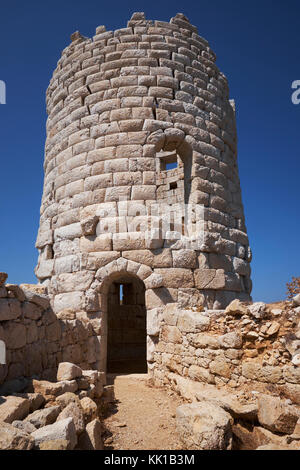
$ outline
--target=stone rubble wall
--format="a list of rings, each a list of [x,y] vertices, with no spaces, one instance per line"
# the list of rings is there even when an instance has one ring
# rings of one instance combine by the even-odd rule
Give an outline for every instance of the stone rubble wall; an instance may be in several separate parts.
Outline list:
[[[285,307],[280,309],[270,309],[263,303],[246,305],[234,300],[225,311],[211,311],[201,312],[180,309],[175,305],[169,305],[164,309],[155,309],[148,313],[148,332],[150,340],[148,344],[148,363],[154,382],[158,385],[174,384],[174,375],[195,381],[233,389],[272,391],[289,399],[300,405],[300,308],[287,303]]]
[[[7,383],[19,378],[36,376],[40,378],[51,380],[56,377],[57,367],[60,362],[73,362],[85,369],[96,369],[97,355],[99,355],[99,321],[83,318],[76,318],[75,314],[65,310],[58,316],[54,314],[44,288],[40,286],[3,284],[0,288],[0,340],[6,344],[6,365],[0,365],[0,384]]]

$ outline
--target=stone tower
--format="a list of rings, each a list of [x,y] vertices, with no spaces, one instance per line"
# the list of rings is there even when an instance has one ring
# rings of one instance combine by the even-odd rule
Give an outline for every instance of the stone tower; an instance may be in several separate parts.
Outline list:
[[[126,28],[108,32],[104,26],[99,26],[93,39],[83,37],[79,32],[73,33],[71,44],[63,51],[47,92],[47,136],[44,167],[45,179],[37,244],[40,253],[36,274],[40,282],[47,285],[54,310],[57,314],[68,311],[90,321],[97,332],[101,346],[100,368],[118,369],[123,361],[137,364],[146,353],[146,318],[148,313],[169,303],[177,303],[182,308],[202,305],[210,309],[224,308],[235,298],[250,300],[251,287],[250,272],[251,252],[246,231],[237,164],[237,144],[234,103],[230,101],[227,80],[215,64],[216,57],[206,40],[199,36],[197,30],[183,14],[178,14],[168,22],[146,20],[143,13],[134,13]],[[151,338],[151,324],[147,332]]]

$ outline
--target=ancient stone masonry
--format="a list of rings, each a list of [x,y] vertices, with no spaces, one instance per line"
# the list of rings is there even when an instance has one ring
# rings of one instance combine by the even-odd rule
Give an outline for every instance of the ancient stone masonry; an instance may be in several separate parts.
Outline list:
[[[79,32],[73,34],[71,43],[62,53],[47,92],[47,136],[44,167],[45,179],[41,210],[40,226],[36,245],[40,253],[36,274],[41,284],[48,288],[51,304],[56,315],[67,309],[78,318],[92,319],[102,333],[96,367],[105,371],[108,337],[108,321],[111,305],[108,301],[111,292],[123,292],[125,303],[141,313],[135,317],[138,330],[145,322],[145,312],[177,301],[181,307],[203,305],[208,308],[225,308],[233,299],[250,300],[251,287],[250,270],[251,252],[246,231],[237,164],[237,145],[234,103],[230,101],[227,80],[215,64],[216,58],[207,41],[198,35],[197,28],[182,14],[178,14],[168,22],[146,20],[143,13],[134,13],[126,28],[108,32],[104,26],[98,27],[92,39],[83,37]],[[131,346],[130,334],[115,343]]]
[[[27,378],[35,376],[43,379],[52,380],[56,377],[57,367],[61,361],[74,362],[86,370],[96,368],[97,356],[99,352],[99,339],[97,325],[93,325],[93,319],[88,322],[84,319],[75,318],[75,314],[67,311],[55,315],[50,305],[49,299],[45,292],[45,288],[41,286],[23,285],[19,286],[10,284],[3,286],[0,279],[0,340],[5,344],[6,354],[5,364],[0,365],[0,387],[0,395],[12,391],[23,390],[26,386]]]

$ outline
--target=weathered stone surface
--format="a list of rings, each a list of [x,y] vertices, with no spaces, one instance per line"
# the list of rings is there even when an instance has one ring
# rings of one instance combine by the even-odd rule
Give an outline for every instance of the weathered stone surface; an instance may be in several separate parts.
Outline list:
[[[26,432],[24,433],[30,434],[36,430],[36,427],[32,424],[26,420],[23,421],[17,420],[12,423],[12,424],[14,427],[20,430]]]
[[[243,343],[242,337],[240,333],[236,332],[231,332],[233,333],[228,333],[220,337],[219,338],[219,342],[220,346],[226,349],[239,349],[242,347]]]
[[[63,393],[70,392],[76,392],[78,388],[77,384],[75,380],[71,381],[63,381],[55,383],[44,381],[33,380],[33,386],[35,393],[40,393],[45,396],[49,395],[56,396],[62,395]]]
[[[80,403],[81,407],[83,411],[84,417],[85,422],[86,424],[92,421],[98,417],[98,408],[96,404],[93,400],[88,397],[86,397],[82,399],[81,398]]]
[[[178,315],[178,320],[177,325],[179,330],[186,333],[194,333],[206,331],[209,329],[210,323],[210,317],[202,315],[196,312],[190,311],[181,311],[179,317]]]
[[[67,392],[63,394],[58,396],[55,401],[61,408],[61,409],[65,408],[68,404],[73,403],[71,402],[79,403],[79,399],[77,395],[75,393],[69,392]]]
[[[297,421],[298,421],[300,412],[293,407],[285,404],[280,398],[274,397],[267,395],[260,395],[258,401],[258,419],[261,425],[271,431],[276,432],[287,434],[293,434]]]
[[[8,274],[3,272],[0,272],[0,287],[4,286],[8,276]]]
[[[225,314],[234,315],[246,315],[249,313],[248,308],[247,306],[237,299],[233,301],[232,301],[226,309],[225,312]]]
[[[30,423],[35,426],[36,430],[44,426],[52,424],[55,422],[60,412],[60,406],[52,406],[47,408],[35,411],[26,417],[25,421]]]
[[[64,363],[60,363],[58,367],[57,378],[58,381],[66,381],[64,380],[70,381],[77,378],[82,376],[82,372],[81,368],[71,363],[65,362]]]
[[[69,441],[64,439],[54,439],[52,440],[47,440],[39,444],[39,450],[50,451],[54,451],[69,450]]]
[[[29,450],[33,449],[35,442],[33,438],[28,434],[22,430],[15,427],[10,424],[4,422],[0,422],[0,450]]]
[[[42,394],[38,393],[16,393],[15,396],[18,396],[24,399],[28,399],[29,401],[30,406],[29,407],[29,412],[31,413],[35,411],[43,406],[45,402],[45,399]]]
[[[293,305],[298,307],[299,305],[300,307],[300,294],[296,295],[293,299]]]
[[[102,428],[101,423],[99,419],[96,419],[87,424],[85,431],[82,434],[79,439],[79,446],[81,450],[103,450],[103,443],[101,434]]]
[[[266,308],[266,304],[262,302],[258,302],[249,306],[249,311],[252,316],[257,319],[260,319],[264,317],[267,311]]]
[[[68,442],[68,450],[73,450],[77,443],[76,429],[72,418],[67,418],[50,425],[41,428],[31,434],[35,442],[35,446],[39,447],[41,443],[51,441],[64,440]]]
[[[10,396],[8,397],[0,397],[0,420],[7,423],[11,423],[16,420],[22,420],[28,415],[29,411],[30,404],[29,400],[18,397]]]
[[[81,405],[75,402],[71,402],[62,410],[57,419],[57,423],[58,422],[67,418],[72,418],[74,423],[77,435],[80,435],[83,431],[85,427],[84,417],[83,412]]]
[[[176,417],[176,424],[179,435],[185,447],[190,450],[230,450],[232,445],[232,439],[231,426],[233,422],[231,416],[218,406],[208,403],[193,403],[189,405],[183,405],[177,408]]]

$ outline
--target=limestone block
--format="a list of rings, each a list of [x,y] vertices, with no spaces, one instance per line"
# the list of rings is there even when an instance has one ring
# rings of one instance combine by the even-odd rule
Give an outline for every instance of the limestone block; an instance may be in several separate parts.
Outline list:
[[[89,271],[80,271],[76,272],[57,275],[57,293],[64,293],[76,291],[85,291],[89,289],[92,283],[94,278],[94,274]]]
[[[40,446],[44,441],[65,440],[68,442],[68,450],[73,450],[77,443],[76,429],[72,418],[67,418],[53,424],[43,427],[31,434],[35,441],[35,446]]]
[[[80,224],[79,222],[77,223],[72,224],[56,229],[54,232],[54,240],[57,241],[68,239],[80,238],[82,235],[82,229]]]
[[[286,434],[293,434],[296,424],[299,418],[299,412],[295,407],[285,404],[280,398],[267,395],[260,395],[258,399],[258,419],[260,424],[271,431]]]
[[[147,362],[150,363],[154,362],[154,356],[156,349],[156,343],[154,337],[147,336]]]
[[[61,412],[58,416],[57,419],[57,423],[66,419],[70,418],[73,420],[75,427],[77,436],[78,435],[79,435],[83,432],[85,428],[85,424],[83,411],[81,406],[80,403],[75,402],[73,401],[68,404]]]
[[[156,200],[156,186],[152,185],[145,185],[141,186],[134,186],[132,189],[132,200],[136,200],[140,201],[145,200]]]
[[[20,317],[22,312],[21,310],[21,306],[20,302],[16,299],[0,299],[0,321],[3,321],[14,320]]]
[[[85,422],[87,424],[92,421],[98,417],[98,409],[96,404],[92,399],[88,397],[84,397],[84,398],[80,400],[80,404],[83,411]]]
[[[84,296],[82,292],[78,291],[72,291],[74,292],[60,294],[56,295],[54,299],[54,309],[57,313],[63,310],[67,309],[71,309],[74,311],[78,311],[83,309],[85,304],[84,301]]]
[[[231,376],[231,368],[229,364],[223,358],[219,357],[210,363],[209,368],[211,373],[225,378],[230,378]]]
[[[162,318],[163,313],[161,309],[157,308],[150,310],[147,311],[147,334],[150,336],[158,336],[160,330]]]
[[[224,289],[225,285],[225,279],[224,270],[204,269],[195,270],[194,274],[195,278],[195,284],[198,289],[212,289],[216,290],[220,289]]]
[[[56,420],[60,412],[60,406],[50,406],[52,407],[41,409],[42,410],[37,410],[26,417],[25,422],[27,422],[31,424],[35,427],[34,431],[44,426],[51,424],[53,424]]]
[[[79,441],[79,445],[80,449],[85,450],[103,450],[103,443],[101,434],[102,430],[100,419],[96,419],[89,423],[88,423],[84,432],[80,437]]]
[[[6,345],[7,349],[17,350],[25,346],[26,344],[26,328],[24,324],[12,322],[8,322],[4,327],[6,341]]]
[[[173,262],[174,268],[196,268],[197,264],[197,260],[195,251],[191,250],[174,250],[173,252],[172,250]]]
[[[25,432],[26,434],[30,434],[36,430],[36,427],[32,424],[26,421],[23,421],[17,420],[13,422],[12,425],[13,426],[18,429]]]
[[[110,251],[112,248],[112,234],[108,233],[109,234],[100,234],[99,236],[93,237],[82,237],[80,240],[80,249],[83,253],[87,253],[105,251]]]
[[[164,281],[162,276],[156,273],[152,273],[151,275],[144,280],[144,282],[146,289],[155,289],[163,286]]]
[[[190,341],[191,343],[194,347],[202,349],[207,348],[215,350],[219,349],[220,345],[219,344],[218,338],[217,336],[213,336],[205,333],[200,333],[196,334],[192,334]]]
[[[175,289],[160,288],[156,289],[153,289],[155,290],[150,289],[146,291],[146,304],[150,309],[153,308],[160,307],[177,301],[177,290]]]
[[[185,310],[179,312],[177,325],[179,330],[185,333],[194,333],[203,332],[208,330],[210,326],[210,318],[201,314],[197,312],[189,311],[183,311]]]
[[[80,259],[78,255],[70,255],[66,256],[63,256],[55,260],[55,272],[56,274],[67,273],[72,273],[80,270]]]
[[[22,430],[15,427],[10,424],[3,422],[0,428],[0,450],[32,450],[34,446],[35,442],[33,438],[28,434]]]
[[[204,305],[205,300],[205,296],[201,293],[200,293],[198,289],[189,288],[185,288],[181,289],[181,287],[178,291],[178,307],[184,309],[184,308],[199,307],[203,305]]]
[[[243,342],[243,340],[241,334],[237,332],[232,332],[221,336],[218,339],[219,343],[222,348],[229,349],[238,349],[242,348]]]
[[[36,380],[34,379],[32,384],[35,393],[39,393],[45,396],[49,395],[54,396],[58,396],[63,394],[67,392],[72,392],[70,393],[76,392],[78,388],[75,380],[71,381],[63,381],[54,383],[44,380]]]
[[[133,232],[129,233],[114,233],[113,236],[113,250],[116,251],[144,249],[145,247],[145,236],[143,233],[137,232]]]
[[[1,272],[0,273],[0,287],[3,287],[4,286],[8,276],[7,273]]]
[[[87,218],[81,221],[81,226],[83,235],[85,236],[94,235],[96,231],[96,227],[98,223],[99,220],[97,216],[92,217],[88,218]]]

